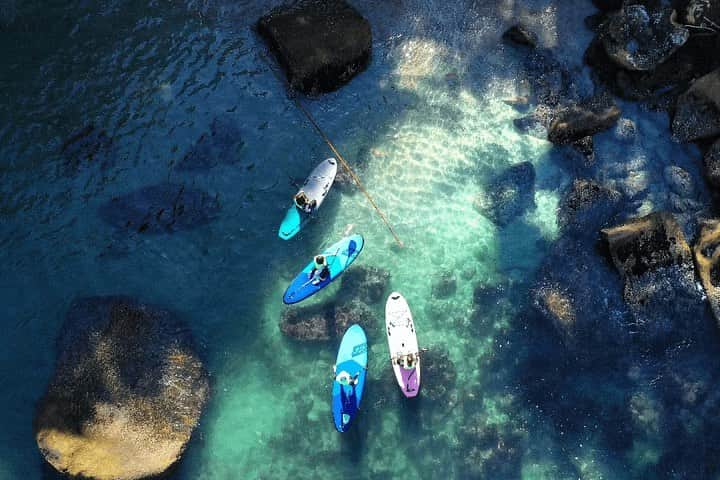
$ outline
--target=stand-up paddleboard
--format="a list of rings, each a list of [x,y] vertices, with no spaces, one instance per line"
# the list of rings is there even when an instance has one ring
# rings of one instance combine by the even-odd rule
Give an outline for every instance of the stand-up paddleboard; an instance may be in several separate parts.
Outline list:
[[[357,414],[362,397],[366,375],[368,356],[367,339],[364,331],[359,325],[354,324],[346,331],[342,339],[338,352],[335,367],[335,376],[332,389],[332,410],[335,427],[340,432],[345,432]]]
[[[420,354],[413,319],[408,305],[404,297],[399,292],[392,292],[387,300],[385,312],[386,322],[386,330],[391,360],[396,379],[404,395],[409,398],[417,396],[420,386],[421,375]]]
[[[292,304],[297,303],[313,295],[328,285],[348,268],[361,252],[364,245],[364,238],[360,235],[356,234],[344,238],[326,249],[322,253],[326,258],[327,263],[329,270],[329,275],[323,280],[313,279],[312,273],[314,265],[314,260],[311,261],[293,281],[288,287],[283,296],[283,302],[286,304]]]
[[[279,229],[279,236],[281,239],[288,240],[297,234],[309,219],[314,212],[320,207],[328,193],[333,183],[337,173],[337,161],[333,158],[328,158],[318,165],[307,178],[298,192],[304,192],[310,202],[315,200],[316,204],[313,209],[312,213],[307,213],[299,208],[293,203],[287,212],[283,220]]]

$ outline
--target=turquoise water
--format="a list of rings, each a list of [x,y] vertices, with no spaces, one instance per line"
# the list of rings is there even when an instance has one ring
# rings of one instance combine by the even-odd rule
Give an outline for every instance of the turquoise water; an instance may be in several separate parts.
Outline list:
[[[303,101],[353,166],[406,245],[400,250],[364,197],[351,188],[334,189],[317,219],[290,243],[277,239],[277,229],[294,191],[289,178],[301,178],[330,153],[296,109],[262,59],[263,48],[250,25],[271,6],[264,2],[191,1],[180,4],[119,0],[98,5],[82,3],[18,4],[14,22],[2,35],[0,77],[0,265],[0,296],[5,306],[0,398],[0,478],[41,478],[42,464],[31,431],[34,402],[41,396],[54,367],[54,340],[70,301],[80,295],[128,294],[178,312],[192,327],[212,378],[213,397],[201,425],[174,477],[198,479],[253,478],[461,478],[588,479],[641,477],[669,446],[660,436],[638,439],[632,447],[613,444],[617,418],[592,399],[623,406],[636,388],[623,372],[568,373],[568,396],[589,402],[563,415],[549,413],[523,388],[529,377],[557,376],[558,363],[520,373],[517,368],[561,346],[548,328],[534,326],[521,316],[535,272],[559,234],[555,211],[562,192],[572,180],[571,153],[516,131],[511,120],[522,115],[502,101],[518,94],[522,55],[498,41],[502,32],[519,17],[541,32],[540,39],[577,76],[580,92],[593,88],[580,59],[591,36],[581,22],[594,11],[589,1],[469,2],[352,2],[372,22],[374,51],[371,67],[338,92]],[[369,332],[370,360],[367,395],[355,431],[342,437],[333,429],[330,412],[330,374],[337,344],[298,344],[283,337],[278,328],[284,289],[311,256],[348,233],[363,233],[367,244],[356,265],[378,265],[391,271],[390,290],[400,290],[412,307],[422,347],[447,354],[456,372],[444,380],[447,391],[440,401],[401,402],[388,365],[381,303],[373,306],[378,328]],[[669,141],[666,116],[628,104],[623,115],[635,121],[640,135],[629,147],[607,132],[595,138],[599,161],[593,172],[624,191],[636,191],[632,208],[639,214],[669,205],[662,173],[665,166],[678,163],[697,176],[697,152]],[[167,181],[206,191],[220,203],[220,213],[209,223],[170,234],[146,234],[112,230],[96,213],[112,197]],[[493,171],[527,160],[537,169],[535,206],[507,227],[498,228],[472,206]],[[69,164],[61,150],[66,138],[89,123],[107,132],[113,143],[90,161]],[[212,131],[214,121],[236,143],[212,147],[220,160],[210,169],[182,169],[182,159],[202,134]],[[432,296],[433,284],[444,270],[456,273],[457,290],[445,300]],[[490,305],[475,305],[472,294],[477,286],[503,287]],[[326,302],[339,294],[339,282],[307,302]]]

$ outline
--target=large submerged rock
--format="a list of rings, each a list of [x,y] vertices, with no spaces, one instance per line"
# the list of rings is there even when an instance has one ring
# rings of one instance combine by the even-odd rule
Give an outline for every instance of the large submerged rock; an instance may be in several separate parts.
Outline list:
[[[230,165],[239,162],[242,149],[244,145],[244,133],[231,118],[219,117],[214,119],[207,133],[203,133],[189,150],[175,166],[176,170],[191,171],[197,171],[206,170],[222,164]]]
[[[84,478],[116,480],[144,478],[161,474],[180,458],[198,422],[209,395],[208,376],[195,350],[187,327],[171,314],[125,297],[92,297],[75,301],[69,311],[58,341],[58,355],[55,372],[46,392],[39,402],[34,423],[36,441],[45,459],[60,472]]]
[[[686,142],[712,138],[720,136],[720,68],[696,80],[690,88],[678,100],[675,114],[672,124],[673,135],[681,141]]]
[[[645,71],[652,70],[665,61],[688,40],[690,33],[688,29],[673,20],[674,11],[669,7],[649,11],[643,4],[625,5],[619,12],[611,14],[610,19],[601,26],[601,37],[604,47],[610,58],[623,68],[633,71]]]
[[[558,223],[563,232],[571,232],[583,235],[597,236],[599,229],[607,224],[619,211],[622,205],[622,196],[618,191],[604,186],[592,180],[582,179],[575,179],[569,191],[565,194],[560,203],[558,213]]]
[[[390,278],[390,274],[388,270],[373,266],[364,266],[360,265],[352,268],[342,276],[342,289],[343,295],[348,295],[358,299],[369,304],[375,304],[384,301]]]
[[[101,169],[106,169],[113,166],[115,162],[115,153],[112,139],[104,129],[98,128],[91,124],[73,133],[66,139],[61,147],[61,152],[64,158],[64,162],[65,172],[69,174],[74,173],[84,167],[92,165],[98,165]]]
[[[265,38],[280,64],[285,69],[291,87],[306,93],[328,92],[337,89],[366,67],[371,56],[372,37],[369,23],[351,6],[343,0],[304,0],[296,4],[282,7],[261,18],[257,23],[258,32]]]
[[[148,186],[127,194],[113,198],[100,207],[99,214],[103,220],[117,229],[156,234],[190,229],[208,223],[214,219],[221,208],[217,197],[213,197],[204,191],[178,184],[168,183],[162,183],[157,185]]]
[[[704,174],[706,179],[710,185],[716,188],[720,188],[720,140],[716,140],[704,155]]]
[[[624,298],[632,312],[637,330],[643,341],[660,346],[679,338],[693,338],[705,331],[705,311],[702,293],[696,288],[692,255],[682,230],[672,214],[665,212],[656,212],[646,216],[634,219],[615,227],[603,229],[601,232],[613,263],[625,281]]]
[[[512,166],[501,172],[490,181],[474,203],[476,209],[498,226],[505,226],[534,205],[534,195],[535,171],[531,162],[523,162]]]
[[[368,305],[356,297],[348,301],[338,304],[332,301],[308,306],[289,307],[282,312],[279,327],[283,334],[293,339],[303,342],[322,342],[341,337],[352,324],[359,324],[369,333],[377,333],[378,325]]]

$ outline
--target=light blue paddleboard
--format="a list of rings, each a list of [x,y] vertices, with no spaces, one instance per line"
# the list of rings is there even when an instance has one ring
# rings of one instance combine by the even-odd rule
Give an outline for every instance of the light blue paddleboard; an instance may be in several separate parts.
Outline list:
[[[326,258],[330,272],[326,279],[316,284],[312,283],[311,274],[314,264],[314,260],[311,260],[308,264],[292,282],[284,293],[283,300],[284,304],[292,304],[297,303],[313,295],[325,287],[345,271],[360,253],[364,245],[364,238],[357,234],[346,237],[324,250],[322,253]]]
[[[318,210],[328,193],[333,183],[337,173],[337,161],[333,158],[328,158],[318,165],[311,173],[305,181],[299,191],[304,191],[309,200],[315,200],[316,204],[313,213]],[[293,203],[288,210],[280,226],[278,234],[281,239],[288,240],[295,236],[307,222],[311,217],[312,213],[306,213],[300,209]]]
[[[368,353],[367,339],[364,330],[356,324],[347,329],[343,337],[338,352],[335,367],[335,378],[332,389],[332,409],[335,428],[340,432],[345,432],[357,414],[363,394],[367,371]],[[356,385],[348,384],[343,384],[338,381],[338,376],[343,375],[343,371],[351,378],[357,377]]]

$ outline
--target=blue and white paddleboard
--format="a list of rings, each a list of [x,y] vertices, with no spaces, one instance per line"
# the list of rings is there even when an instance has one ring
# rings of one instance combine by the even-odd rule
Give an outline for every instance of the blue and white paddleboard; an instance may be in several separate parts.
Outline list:
[[[314,264],[314,260],[309,263],[292,282],[284,293],[283,300],[284,304],[295,304],[313,295],[325,287],[344,272],[348,268],[361,252],[364,245],[364,238],[360,235],[356,234],[344,238],[326,249],[322,253],[326,258],[329,270],[329,275],[324,280],[314,283],[311,274]]]
[[[337,161],[333,158],[328,158],[318,165],[307,178],[298,192],[303,191],[311,202],[313,199],[316,203],[313,213],[318,210],[328,193],[333,183],[337,173]],[[293,203],[287,212],[281,224],[278,234],[281,239],[288,240],[296,235],[310,218],[312,214],[309,214],[301,210]]]
[[[332,409],[335,428],[340,432],[345,432],[357,414],[363,394],[367,371],[368,353],[367,339],[364,330],[356,324],[347,329],[343,337],[338,352],[335,367],[335,377],[332,390]]]

